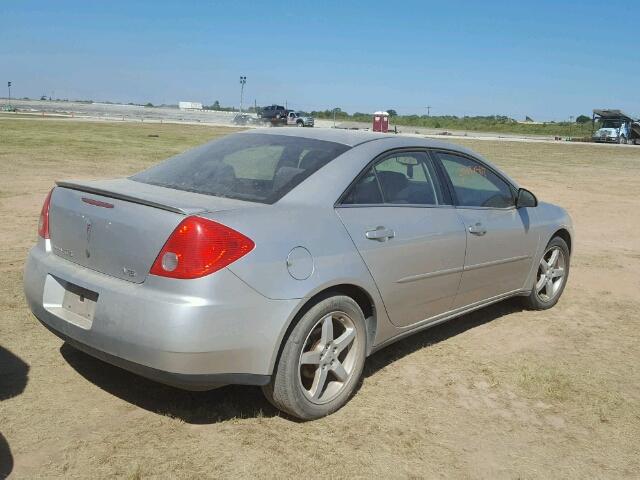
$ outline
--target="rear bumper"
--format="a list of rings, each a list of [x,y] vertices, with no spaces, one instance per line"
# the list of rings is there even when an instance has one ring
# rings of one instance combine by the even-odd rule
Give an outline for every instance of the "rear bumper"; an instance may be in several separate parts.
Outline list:
[[[74,264],[47,251],[43,240],[30,251],[24,274],[25,295],[32,312],[51,331],[80,350],[115,365],[160,382],[188,389],[205,389],[231,383],[262,385],[268,383],[283,332],[299,300],[271,300],[259,294],[226,269],[198,280],[175,280],[150,276],[140,285],[105,275]],[[93,320],[86,322],[76,322],[62,311],[51,286],[61,280],[98,293]]]
[[[215,388],[222,385],[237,384],[262,386],[268,384],[271,379],[271,375],[221,373],[215,374],[189,374],[169,372],[132,362],[96,349],[78,341],[56,330],[44,321],[40,320],[45,327],[68,344],[94,357],[121,368],[157,382],[188,390],[205,390]]]

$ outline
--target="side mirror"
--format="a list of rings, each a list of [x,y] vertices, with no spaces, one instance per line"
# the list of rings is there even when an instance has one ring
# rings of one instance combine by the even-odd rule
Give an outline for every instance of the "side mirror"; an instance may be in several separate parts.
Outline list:
[[[516,208],[520,208],[535,207],[538,205],[538,201],[535,195],[530,191],[523,188],[518,189],[518,194],[516,202]]]

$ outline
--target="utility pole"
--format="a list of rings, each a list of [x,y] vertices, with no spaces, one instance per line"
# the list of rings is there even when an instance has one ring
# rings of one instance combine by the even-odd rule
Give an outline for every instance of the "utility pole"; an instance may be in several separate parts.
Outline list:
[[[247,77],[245,76],[240,76],[241,91],[240,104],[240,113],[242,113],[243,105],[243,97],[244,85],[245,87]]]
[[[572,116],[570,116],[569,119],[570,119],[569,132],[569,136],[571,139],[572,135],[572,126],[574,117]]]
[[[11,90],[12,82],[10,81],[8,81],[8,85],[9,99],[9,105],[11,102]]]
[[[427,111],[427,115],[429,118],[430,114],[430,111],[432,107],[430,106],[426,106]]]

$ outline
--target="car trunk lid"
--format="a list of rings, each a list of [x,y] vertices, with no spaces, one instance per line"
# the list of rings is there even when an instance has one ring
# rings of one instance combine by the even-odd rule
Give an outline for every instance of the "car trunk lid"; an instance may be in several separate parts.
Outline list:
[[[92,182],[59,182],[52,195],[50,209],[50,236],[52,251],[57,255],[84,267],[131,282],[140,283],[144,281],[158,253],[175,228],[187,215],[226,210],[254,205],[252,203],[174,190],[123,179]]]

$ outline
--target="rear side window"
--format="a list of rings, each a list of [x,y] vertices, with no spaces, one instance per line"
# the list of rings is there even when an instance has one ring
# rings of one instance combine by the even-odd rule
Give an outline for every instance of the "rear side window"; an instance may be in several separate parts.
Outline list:
[[[402,152],[387,157],[368,170],[353,187],[342,203],[347,204],[385,204],[440,205],[445,203],[441,187],[432,160],[423,152]]]
[[[438,152],[439,157],[447,174],[450,179],[460,206],[499,208],[507,208],[515,205],[514,195],[508,183],[503,180],[485,166],[468,158],[448,153]]]
[[[264,203],[274,203],[319,169],[349,149],[347,145],[312,139],[281,135],[249,134],[235,134],[204,145],[174,157],[150,169],[133,176],[131,179],[139,182],[198,193]]]
[[[372,167],[361,177],[357,183],[353,185],[349,193],[344,199],[343,204],[384,204],[381,190],[374,171]]]

